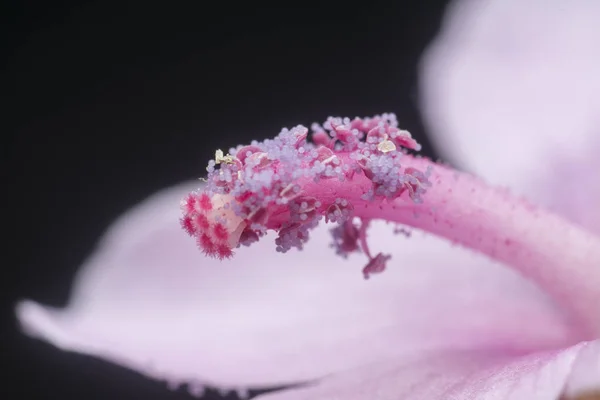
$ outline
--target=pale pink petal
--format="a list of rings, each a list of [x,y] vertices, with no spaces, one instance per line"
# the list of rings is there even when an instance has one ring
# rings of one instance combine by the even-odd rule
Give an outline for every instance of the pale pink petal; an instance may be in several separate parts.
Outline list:
[[[573,366],[569,379],[565,389],[565,394],[567,398],[573,398],[584,393],[597,393],[600,397],[600,340],[596,340],[593,344],[590,344],[581,350],[576,361]]]
[[[469,169],[493,183],[506,185],[518,192],[559,211],[587,228],[600,232],[600,181],[598,173],[600,166],[600,32],[600,2],[592,0],[551,1],[539,0],[460,0],[452,3],[438,37],[425,54],[421,67],[422,109],[430,132],[439,151],[452,162]]]
[[[435,354],[408,362],[404,360],[388,360],[336,375],[316,385],[257,397],[256,400],[470,400],[557,400],[565,391],[565,386],[570,387],[585,374],[589,379],[585,385],[579,385],[577,389],[568,389],[566,394],[573,396],[588,392],[600,393],[600,341],[581,343],[567,349],[534,353],[520,357],[507,357],[505,353],[491,352],[463,352]]]
[[[327,227],[316,229],[304,252],[276,253],[271,238],[239,251],[234,260],[221,262],[204,258],[178,225],[178,202],[191,188],[187,184],[159,193],[121,218],[110,229],[97,251],[84,265],[77,278],[69,307],[58,311],[26,300],[17,306],[18,316],[26,331],[65,350],[91,354],[135,369],[157,379],[211,383],[222,387],[270,385],[314,379],[330,373],[392,357],[399,360],[436,349],[491,349],[501,352],[525,352],[573,343],[578,338],[542,293],[512,271],[476,254],[416,231],[411,238],[392,234],[393,226],[374,222],[371,232],[373,252],[382,250],[394,256],[386,272],[363,281],[361,270],[367,258],[359,254],[344,260],[333,253]]]

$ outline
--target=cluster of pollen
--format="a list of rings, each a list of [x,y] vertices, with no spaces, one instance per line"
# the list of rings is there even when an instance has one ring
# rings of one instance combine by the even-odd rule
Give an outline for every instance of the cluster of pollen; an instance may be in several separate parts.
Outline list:
[[[329,118],[322,124],[313,124],[311,134],[304,125],[282,130],[275,138],[230,148],[228,155],[217,149],[214,159],[208,162],[205,184],[201,191],[189,194],[182,202],[182,226],[196,241],[201,250],[207,255],[222,259],[233,256],[234,248],[256,242],[270,229],[279,233],[275,241],[277,251],[285,252],[293,248],[301,249],[308,240],[312,229],[323,219],[338,226],[332,230],[335,250],[343,257],[354,251],[362,251],[369,259],[363,273],[367,279],[369,274],[383,271],[389,256],[381,254],[371,256],[366,243],[367,220],[358,225],[354,222],[361,219],[354,213],[358,202],[365,203],[377,198],[393,199],[404,194],[418,204],[429,186],[429,172],[402,166],[402,156],[409,150],[420,150],[420,146],[407,131],[399,129],[395,114],[383,114],[370,118]],[[353,188],[353,181],[359,177],[368,179],[370,187],[358,197],[344,196],[343,187]],[[330,196],[329,182],[338,182],[336,196]],[[329,195],[320,197],[320,191]]]

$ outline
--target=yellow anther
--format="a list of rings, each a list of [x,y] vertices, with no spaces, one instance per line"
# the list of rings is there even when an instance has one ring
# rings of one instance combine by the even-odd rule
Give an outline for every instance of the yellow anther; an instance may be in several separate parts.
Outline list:
[[[233,158],[234,157],[228,154],[226,155],[225,156],[222,150],[218,149],[215,152],[215,164],[219,164],[221,163],[228,164],[232,164],[234,163]]]
[[[396,147],[394,143],[386,138],[386,139],[380,142],[377,146],[378,150],[382,152],[383,153],[391,152],[396,150]]]

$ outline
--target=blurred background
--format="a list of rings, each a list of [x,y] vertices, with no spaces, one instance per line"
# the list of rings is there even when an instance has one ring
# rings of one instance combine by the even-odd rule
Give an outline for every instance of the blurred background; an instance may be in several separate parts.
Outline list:
[[[57,307],[66,304],[74,274],[109,224],[129,208],[161,188],[202,176],[214,150],[276,135],[282,127],[324,121],[327,116],[362,116],[395,111],[402,127],[409,130],[424,146],[424,154],[433,156],[418,112],[417,67],[421,53],[438,31],[446,0],[369,1],[341,4],[308,1],[234,4],[227,2],[105,1],[45,2],[5,0],[1,7],[3,48],[2,91],[4,95],[2,154],[3,207],[8,239],[4,239],[2,268],[4,288],[3,361],[8,363],[0,392],[7,391],[3,398],[168,399],[193,399],[184,388],[171,392],[164,383],[149,380],[134,372],[85,356],[66,353],[21,334],[13,315],[14,302],[25,297]],[[215,392],[208,392],[205,399],[222,398]]]

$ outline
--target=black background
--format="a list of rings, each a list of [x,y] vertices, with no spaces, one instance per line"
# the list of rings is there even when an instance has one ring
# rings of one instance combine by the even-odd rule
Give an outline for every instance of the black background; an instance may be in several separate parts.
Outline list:
[[[8,362],[0,390],[8,393],[2,398],[157,399],[192,399],[183,389],[171,393],[162,382],[149,381],[136,373],[84,356],[64,353],[20,334],[11,309],[18,299],[31,298],[44,304],[65,305],[74,273],[111,220],[157,189],[201,176],[215,149],[276,135],[282,127],[323,121],[328,115],[365,116],[383,112],[396,112],[402,127],[410,130],[425,146],[425,154],[432,156],[418,112],[417,67],[420,54],[437,31],[446,1],[367,1],[339,4],[301,2],[245,3],[198,1],[190,2],[80,2],[72,3],[16,1],[2,2],[3,56],[2,92],[5,98],[1,147],[4,226],[2,267],[5,299],[2,360]],[[219,398],[214,392],[205,398]]]

